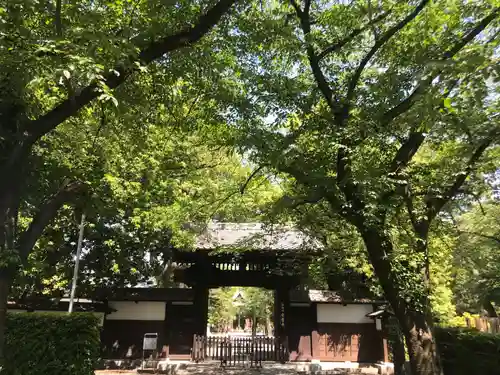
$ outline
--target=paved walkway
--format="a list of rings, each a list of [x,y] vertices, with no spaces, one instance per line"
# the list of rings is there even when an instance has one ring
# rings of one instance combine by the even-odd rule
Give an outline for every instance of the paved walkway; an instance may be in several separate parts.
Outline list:
[[[324,370],[317,372],[303,371],[299,368],[293,366],[281,365],[268,365],[261,368],[243,368],[239,367],[233,368],[221,368],[220,366],[199,364],[191,364],[185,367],[175,368],[168,372],[160,372],[164,374],[177,375],[214,375],[218,374],[229,375],[295,375],[308,374],[329,375],[349,375],[357,373],[360,374],[378,374],[377,370],[372,368],[371,371],[365,371],[368,369],[338,369]],[[106,370],[102,371],[96,371],[96,375],[135,375],[142,372],[134,370]]]

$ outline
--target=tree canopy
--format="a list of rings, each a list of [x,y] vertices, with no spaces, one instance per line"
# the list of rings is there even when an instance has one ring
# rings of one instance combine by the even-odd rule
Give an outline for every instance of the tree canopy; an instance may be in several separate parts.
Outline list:
[[[135,284],[157,278],[157,283],[167,282],[165,272],[171,246],[189,248],[194,236],[185,224],[204,225],[208,220],[241,221],[271,220],[291,222],[325,244],[324,255],[311,265],[311,283],[331,288],[345,285],[346,268],[359,282],[361,292],[383,294],[390,304],[405,335],[414,374],[439,374],[432,329],[433,318],[445,320],[458,311],[495,310],[498,286],[496,275],[498,192],[492,193],[498,183],[499,140],[500,136],[498,39],[500,5],[497,0],[470,2],[456,0],[384,1],[357,0],[353,1],[298,0],[280,1],[84,1],[44,3],[34,0],[0,4],[0,200],[0,302],[5,305],[10,285],[16,295],[43,291],[49,293],[65,290],[70,276],[77,222],[84,211],[88,219],[83,261],[83,286]]]

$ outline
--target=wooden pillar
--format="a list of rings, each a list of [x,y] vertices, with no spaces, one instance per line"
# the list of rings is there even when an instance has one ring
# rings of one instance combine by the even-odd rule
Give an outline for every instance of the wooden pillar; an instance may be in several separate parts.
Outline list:
[[[274,306],[274,316],[275,338],[282,338],[285,334],[285,305],[287,300],[286,296],[287,292],[285,288],[280,288],[275,291]]]
[[[165,304],[165,308],[164,327],[164,333],[163,335],[164,339],[162,344],[160,341],[160,345],[162,345],[162,353],[164,352],[166,358],[170,357],[169,356],[170,346],[171,334],[170,330],[169,311],[169,306],[171,306],[171,302],[167,301]],[[165,353],[164,351],[165,348]]]
[[[208,317],[208,308],[209,292],[209,288],[205,286],[199,285],[194,285],[194,301],[193,305],[194,313],[194,334],[199,335],[205,336],[207,331]]]
[[[387,336],[384,331],[382,340],[383,350],[383,359],[384,363],[388,363],[389,361],[389,355],[388,344],[388,340]]]
[[[379,320],[379,323],[377,323],[377,317],[376,319],[376,325],[378,324],[380,328],[380,332],[379,330],[382,346],[382,359],[384,363],[388,363],[389,361],[389,353],[388,340],[388,336],[389,334],[387,325],[385,321],[383,318]]]
[[[289,310],[290,305],[289,296],[289,291],[288,287],[280,286],[275,292],[274,316],[275,334],[275,339],[278,344],[279,354],[277,349],[276,353],[279,357],[275,360],[284,361],[289,359],[285,357],[288,355],[287,340],[286,342],[287,336],[286,337],[287,329],[287,320],[286,315]]]

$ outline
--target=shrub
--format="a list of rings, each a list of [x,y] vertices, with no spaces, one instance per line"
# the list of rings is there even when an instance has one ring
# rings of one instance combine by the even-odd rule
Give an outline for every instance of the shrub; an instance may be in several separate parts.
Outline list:
[[[472,329],[458,328],[436,328],[436,339],[441,357],[445,375],[500,375],[500,335],[496,334],[484,333]]]
[[[18,313],[8,314],[6,329],[6,348],[5,369],[4,373],[10,375],[93,375],[95,366],[99,355],[100,340],[99,321],[95,315],[87,313],[74,313],[70,315],[53,313]]]
[[[473,322],[476,318],[480,318],[478,314],[471,314],[467,312],[460,316],[456,316],[449,320],[446,324],[449,327],[467,327],[467,319],[468,319]]]

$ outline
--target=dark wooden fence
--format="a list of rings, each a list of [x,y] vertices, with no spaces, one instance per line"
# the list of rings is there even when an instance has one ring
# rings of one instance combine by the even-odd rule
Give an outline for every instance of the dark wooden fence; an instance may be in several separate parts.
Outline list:
[[[217,337],[213,336],[209,337],[195,335],[193,344],[192,357],[193,361],[198,362],[208,360],[213,360],[220,361],[222,366],[239,366],[260,367],[263,361],[273,361],[284,362],[288,361],[289,354],[288,353],[287,340],[280,340],[269,337]]]
[[[499,334],[500,332],[500,318],[490,317],[482,317],[480,318],[465,318],[465,322],[467,327],[476,329],[482,332],[485,332]]]

